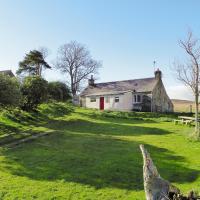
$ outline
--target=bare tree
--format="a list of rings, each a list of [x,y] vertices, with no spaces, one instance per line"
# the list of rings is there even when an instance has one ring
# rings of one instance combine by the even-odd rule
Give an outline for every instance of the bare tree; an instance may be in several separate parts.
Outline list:
[[[200,44],[199,40],[193,37],[193,33],[189,30],[186,40],[181,40],[179,41],[180,45],[184,50],[188,57],[186,63],[175,63],[175,71],[178,79],[188,87],[190,88],[194,96],[195,100],[195,132],[197,137],[200,137],[199,126],[199,121],[198,117],[199,111],[199,91],[200,63]]]
[[[81,85],[82,84],[84,80],[88,79],[89,75],[92,74],[97,74],[101,64],[100,62],[95,60],[91,57],[90,53],[87,48],[83,45],[75,41],[70,41],[72,42],[63,45],[59,48],[56,63],[56,68],[58,68],[62,73],[66,73],[69,79],[72,95],[75,96],[79,90]]]
[[[44,59],[45,59],[49,56],[50,52],[50,50],[46,47],[42,46],[38,48],[38,52],[39,50],[42,54]]]

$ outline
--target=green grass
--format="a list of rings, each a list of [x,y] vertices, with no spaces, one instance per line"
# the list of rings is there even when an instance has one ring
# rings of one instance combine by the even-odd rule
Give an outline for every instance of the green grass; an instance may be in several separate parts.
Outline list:
[[[43,125],[47,123],[52,119],[56,117],[61,116],[68,114],[73,111],[73,107],[69,105],[67,105],[63,103],[50,103],[48,104],[44,104],[39,107],[37,112],[29,112],[29,113],[16,108],[17,109],[1,109],[0,116],[0,145],[8,143],[38,134],[38,133],[45,132],[50,131],[48,132],[52,131]]]
[[[41,105],[38,113],[24,113],[19,114],[7,112],[1,115],[1,131],[1,135],[5,135],[8,130],[9,134],[17,131],[15,139],[23,132],[30,131],[35,134],[48,131],[50,135],[11,149],[0,148],[0,199],[11,200],[22,199],[26,200],[33,199],[38,199],[47,200],[51,199],[80,200],[144,200],[143,182],[142,173],[142,158],[139,148],[139,144],[144,144],[149,151],[162,176],[176,185],[184,192],[194,189],[199,190],[200,186],[200,161],[199,157],[200,149],[200,143],[187,140],[188,134],[194,130],[188,126],[174,125],[170,120],[174,115],[158,115],[146,113],[99,112],[99,111],[76,108],[73,112],[73,108],[63,104]]]

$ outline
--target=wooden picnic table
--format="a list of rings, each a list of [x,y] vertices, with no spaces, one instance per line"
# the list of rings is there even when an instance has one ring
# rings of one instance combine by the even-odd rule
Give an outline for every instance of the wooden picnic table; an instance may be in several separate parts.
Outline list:
[[[179,119],[187,120],[191,120],[195,121],[195,118],[194,117],[182,116],[178,116]]]
[[[190,124],[195,121],[195,118],[194,117],[182,116],[178,116],[178,119],[174,120],[174,123],[177,124],[180,122],[180,123],[188,125],[192,125]]]

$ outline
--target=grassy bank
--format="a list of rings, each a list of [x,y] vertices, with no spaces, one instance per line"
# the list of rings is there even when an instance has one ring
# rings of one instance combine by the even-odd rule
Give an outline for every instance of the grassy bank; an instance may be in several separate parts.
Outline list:
[[[185,192],[193,188],[200,189],[200,160],[198,156],[200,152],[200,146],[198,142],[192,142],[187,139],[187,136],[193,129],[187,126],[175,125],[169,120],[176,116],[166,115],[159,115],[144,113],[99,112],[99,111],[77,108],[74,111],[72,107],[65,104],[41,105],[37,113],[21,113],[17,118],[15,114],[1,114],[1,127],[5,127],[5,131],[1,132],[1,136],[9,130],[14,133],[17,131],[18,135],[24,132],[32,132],[36,134],[42,131],[50,131],[50,135],[11,149],[0,148],[0,178],[1,182],[0,187],[0,199],[44,199],[93,200],[126,200],[130,199],[144,200],[143,182],[142,173],[142,157],[138,147],[141,143],[145,145],[150,152],[156,165],[162,176],[175,184]]]
[[[1,108],[0,117],[0,145],[6,144],[25,138],[29,137],[33,135],[37,135],[39,133],[48,132],[52,131],[43,125],[48,123],[52,119],[56,117],[68,114],[73,111],[73,107],[67,104],[63,103],[50,103],[48,104],[44,104],[40,105],[36,111],[32,112],[28,112],[21,110],[17,108],[13,109],[6,109]]]

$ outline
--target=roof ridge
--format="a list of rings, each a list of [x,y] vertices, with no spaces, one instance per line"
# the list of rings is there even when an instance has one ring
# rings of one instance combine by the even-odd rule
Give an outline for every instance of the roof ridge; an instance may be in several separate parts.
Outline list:
[[[133,81],[140,80],[151,79],[155,79],[155,77],[148,77],[150,78],[145,78],[131,79],[126,80],[114,81],[105,82],[95,83],[96,84],[101,84],[110,83],[123,82]]]
[[[13,70],[0,70],[0,72],[11,71]]]

